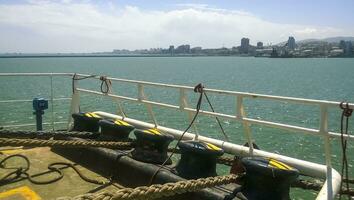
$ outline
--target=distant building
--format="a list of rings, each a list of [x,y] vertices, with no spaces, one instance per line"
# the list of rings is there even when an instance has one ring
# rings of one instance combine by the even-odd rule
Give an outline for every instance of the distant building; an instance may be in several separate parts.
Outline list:
[[[263,47],[263,42],[257,42],[257,47],[258,49],[262,49]]]
[[[339,44],[339,48],[343,50],[343,55],[348,56],[352,56],[354,54],[353,51],[353,45],[351,41],[347,41],[341,40]]]
[[[344,54],[348,56],[354,55],[353,54],[353,45],[351,41],[346,41],[345,44]]]
[[[175,52],[174,45],[170,45],[169,48],[168,52],[172,55],[174,55],[174,50]]]
[[[296,44],[295,39],[294,37],[290,36],[288,40],[287,45],[289,49],[294,50],[296,48]]]
[[[342,39],[339,43],[339,48],[345,50],[346,46],[346,42],[343,40]]]
[[[190,45],[188,44],[184,45],[182,45],[178,46],[175,50],[175,53],[183,53],[181,54],[185,53],[183,54],[190,53]]]
[[[195,47],[191,49],[191,53],[197,54],[195,53],[201,53],[202,51],[202,47]]]
[[[249,48],[250,44],[249,46],[249,40],[250,42],[249,38],[242,38],[241,41],[240,52],[243,53],[248,53]]]

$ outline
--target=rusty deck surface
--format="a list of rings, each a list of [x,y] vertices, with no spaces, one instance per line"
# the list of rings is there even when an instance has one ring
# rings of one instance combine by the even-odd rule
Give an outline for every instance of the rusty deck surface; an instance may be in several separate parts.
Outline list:
[[[81,179],[77,173],[71,168],[64,168],[62,170],[64,177],[56,182],[49,184],[34,184],[26,179],[9,183],[5,185],[0,185],[0,200],[32,200],[45,199],[47,200],[56,199],[60,197],[71,197],[90,192],[102,187],[99,185],[87,182]],[[91,171],[51,151],[51,149],[47,147],[31,148],[27,149],[19,148],[8,149],[3,147],[0,150],[0,160],[1,160],[10,155],[19,154],[26,156],[29,160],[31,164],[28,172],[30,175],[34,175],[49,171],[47,167],[50,163],[59,162],[72,163],[86,176],[92,179],[95,179],[107,181],[107,179],[94,172]],[[6,162],[7,167],[13,166],[18,167],[25,165],[25,161],[19,158],[14,158]],[[52,179],[59,175],[56,173],[45,173],[45,174],[34,177],[35,180],[42,181]],[[13,170],[0,168],[0,179]],[[115,184],[103,188],[110,190],[117,189],[122,186]]]

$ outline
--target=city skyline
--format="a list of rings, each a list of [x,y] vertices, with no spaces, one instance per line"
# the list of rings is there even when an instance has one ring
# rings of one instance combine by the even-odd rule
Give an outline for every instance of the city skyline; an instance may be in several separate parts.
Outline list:
[[[288,36],[293,36],[298,40],[314,38],[322,38],[340,36],[354,36],[354,27],[346,25],[353,14],[345,11],[354,5],[351,1],[344,1],[335,6],[331,1],[321,1],[321,4],[315,4],[318,9],[309,9],[310,5],[305,1],[288,1],[280,2],[270,1],[261,9],[264,4],[257,0],[248,4],[242,1],[222,1],[218,2],[202,1],[193,4],[183,1],[170,1],[158,4],[154,0],[150,5],[141,0],[96,2],[88,1],[11,1],[5,0],[0,3],[0,53],[15,52],[44,53],[42,52],[57,53],[108,51],[112,49],[127,49],[131,50],[158,47],[167,47],[171,44],[188,44],[205,48],[211,48],[239,46],[241,37],[251,38],[250,44],[256,45],[260,40],[265,45],[287,41]],[[297,23],[293,20],[296,9],[302,13]],[[308,21],[302,20],[304,16],[308,17]],[[271,5],[276,10],[268,10]],[[327,14],[328,9],[334,11]],[[321,15],[321,20],[316,15]]]

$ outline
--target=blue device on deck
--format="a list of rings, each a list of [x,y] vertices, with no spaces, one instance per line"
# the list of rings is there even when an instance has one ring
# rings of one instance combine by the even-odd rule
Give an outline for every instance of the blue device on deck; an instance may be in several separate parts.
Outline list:
[[[34,111],[33,114],[36,115],[36,125],[37,131],[41,131],[42,129],[42,115],[44,114],[44,110],[48,109],[48,100],[46,100],[43,98],[34,98],[33,101],[33,107]]]

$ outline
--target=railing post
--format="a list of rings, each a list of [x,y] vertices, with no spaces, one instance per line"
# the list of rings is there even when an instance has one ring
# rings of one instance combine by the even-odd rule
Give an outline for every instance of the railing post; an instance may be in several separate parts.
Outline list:
[[[330,138],[328,130],[328,109],[326,105],[322,104],[320,106],[320,111],[321,115],[320,120],[320,133],[323,134],[324,138],[325,157],[326,161],[327,171],[326,175],[327,183],[327,199],[330,200],[332,199],[333,193],[332,173],[331,154],[331,149]]]
[[[112,96],[112,100],[115,101],[116,101],[118,107],[117,114],[120,112],[120,114],[122,117],[123,120],[126,116],[122,105],[120,100],[117,98],[113,98]],[[113,88],[111,81],[109,81],[108,88],[109,86],[108,90],[108,94],[105,95],[112,94],[114,93]],[[115,93],[116,95],[118,94],[116,93]]]
[[[54,100],[52,99],[54,99],[53,95],[54,97],[53,84],[53,74],[51,74],[50,77],[50,89],[51,87],[50,91],[51,95],[50,99],[51,103],[51,120],[52,130],[54,131],[55,129],[54,120],[55,122],[54,117]]]
[[[77,87],[78,81],[74,79],[76,75],[73,75],[73,92],[71,101],[70,114],[69,116],[67,129],[70,130],[72,126],[72,115],[73,113],[77,113],[81,110],[79,108],[80,102],[80,94],[78,90],[77,92]]]
[[[236,113],[237,111],[236,117],[242,121],[243,129],[244,129],[244,133],[249,145],[249,153],[252,157],[253,155],[253,149],[254,149],[252,140],[251,131],[248,123],[242,119],[247,116],[246,115],[244,110],[243,101],[243,97],[239,95],[237,96],[237,100]]]
[[[193,115],[191,111],[187,111],[184,109],[189,107],[185,92],[185,89],[184,88],[180,88],[180,108],[182,111],[186,111],[187,112],[190,123],[192,122],[194,116]],[[197,127],[195,123],[193,123],[193,128],[195,133],[195,137],[194,140],[198,140],[199,133]]]
[[[150,104],[144,103],[144,101],[145,100],[147,100],[145,95],[144,93],[144,89],[142,84],[140,83],[138,83],[138,100],[141,102],[145,104],[146,107],[151,118],[152,119],[156,129],[157,125],[158,127],[157,121],[153,112],[152,107]]]

